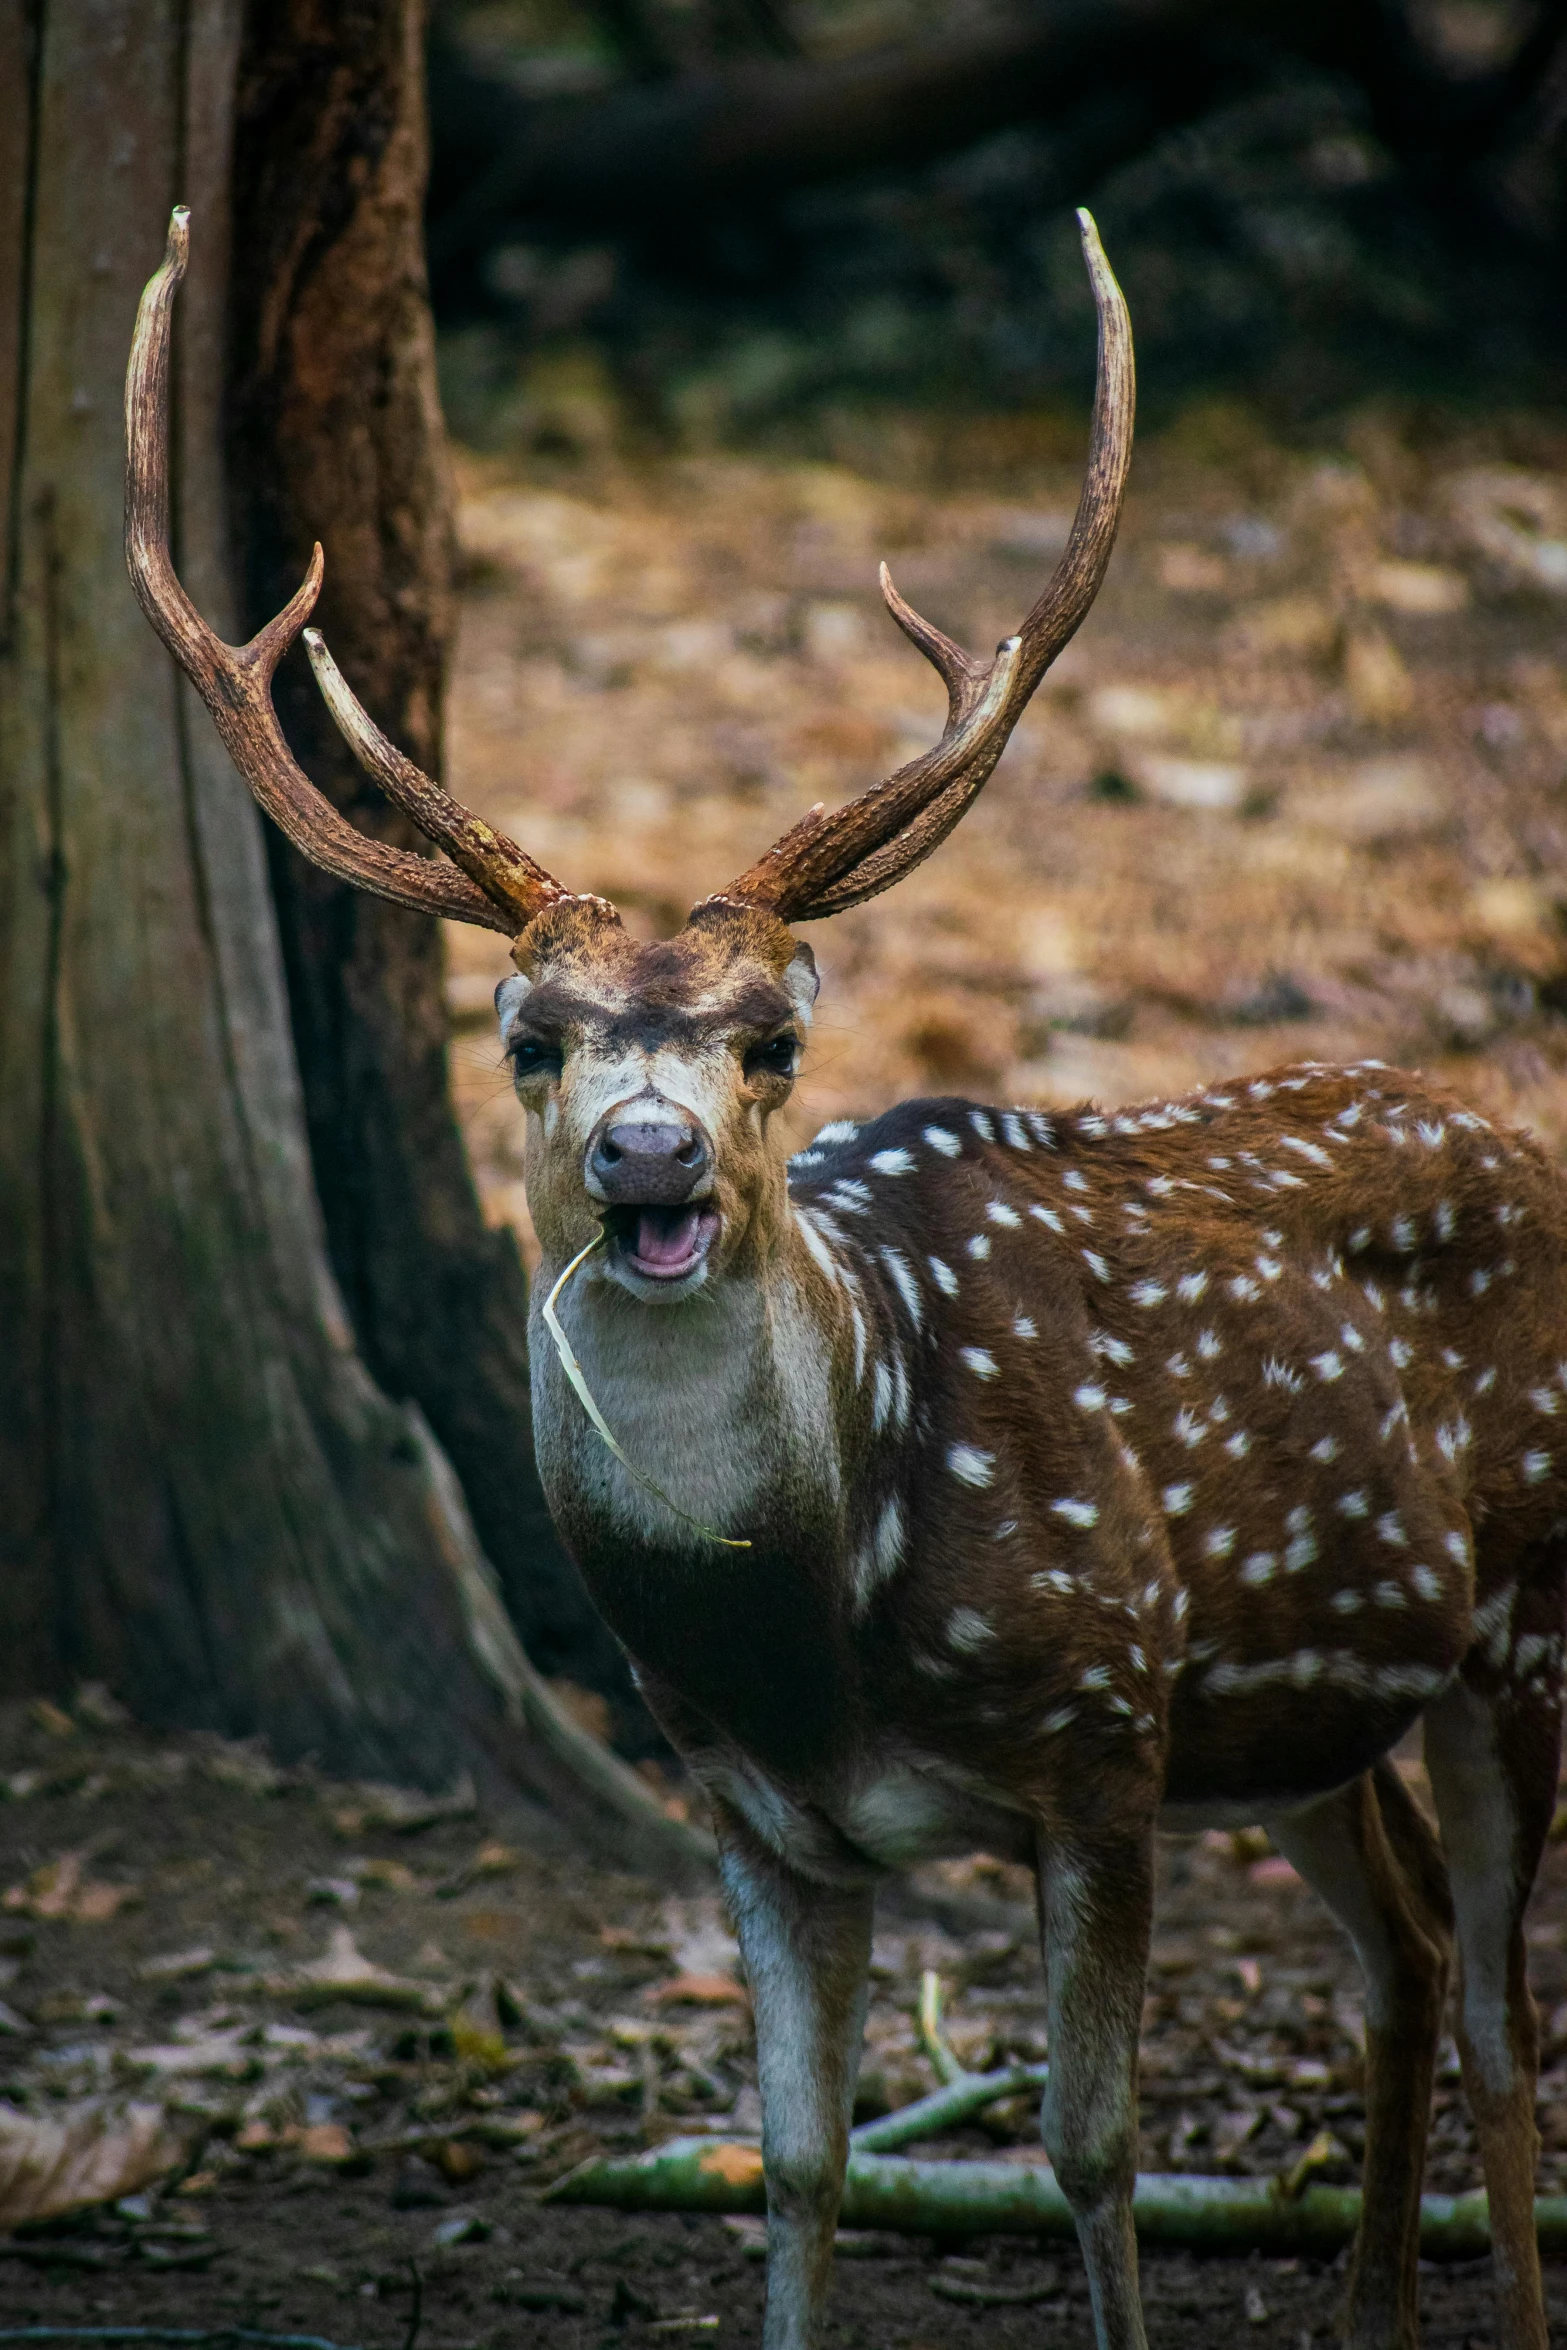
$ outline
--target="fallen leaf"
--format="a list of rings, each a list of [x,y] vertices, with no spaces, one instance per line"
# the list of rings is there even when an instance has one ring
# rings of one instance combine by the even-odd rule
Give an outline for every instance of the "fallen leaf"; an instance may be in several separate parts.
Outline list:
[[[216,1963],[216,1952],[206,1945],[183,1951],[155,1955],[141,1962],[136,1971],[141,1979],[147,1981],[176,1981],[196,1977],[210,1970]]]
[[[28,2222],[53,2218],[75,2209],[118,2200],[176,2168],[186,2157],[187,2143],[159,2107],[148,2104],[123,2105],[94,2098],[44,2115],[25,2114],[8,2105],[0,2106],[0,2231]]]
[[[730,1978],[717,1974],[681,1974],[664,1983],[650,1987],[643,1995],[647,2005],[658,2007],[679,2004],[712,2006],[721,2005],[750,2006],[750,1995],[744,1988]]]
[[[293,2144],[303,2160],[327,2167],[340,2167],[355,2160],[357,2152],[351,2133],[340,2123],[328,2122],[308,2125],[300,2129],[297,2138],[285,2132],[285,2142]]]
[[[752,2185],[763,2178],[763,2159],[759,2149],[726,2141],[703,2151],[697,2163],[700,2173],[721,2178],[726,2185],[739,2187]]]
[[[262,1989],[303,2006],[324,2005],[336,1999],[360,2005],[434,2014],[440,2013],[440,2001],[427,1986],[382,1969],[360,1952],[347,1925],[333,1927],[323,1958],[284,1975],[264,1978]]]

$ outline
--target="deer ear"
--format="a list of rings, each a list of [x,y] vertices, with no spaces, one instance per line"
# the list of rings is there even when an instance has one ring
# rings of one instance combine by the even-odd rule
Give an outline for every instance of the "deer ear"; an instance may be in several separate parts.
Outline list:
[[[784,987],[802,1024],[808,1026],[811,1020],[820,985],[814,954],[810,946],[802,942],[797,945],[792,959],[783,976]]]
[[[509,1026],[533,987],[533,981],[519,973],[512,973],[503,978],[496,987],[494,997],[495,1007],[503,1036],[507,1033]]]

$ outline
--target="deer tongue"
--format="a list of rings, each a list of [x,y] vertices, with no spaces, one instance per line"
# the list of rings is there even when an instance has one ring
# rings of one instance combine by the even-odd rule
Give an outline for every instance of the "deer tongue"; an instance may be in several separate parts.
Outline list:
[[[700,1208],[693,1205],[678,1207],[644,1206],[638,1210],[634,1253],[640,1263],[661,1270],[683,1267],[695,1253],[700,1226]]]

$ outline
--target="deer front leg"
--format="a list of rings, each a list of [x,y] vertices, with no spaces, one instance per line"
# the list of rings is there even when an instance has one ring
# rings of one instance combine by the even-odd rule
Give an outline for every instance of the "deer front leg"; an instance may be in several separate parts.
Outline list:
[[[714,1806],[722,1875],[732,1908],[754,2002],[768,2210],[768,2251],[763,2350],[814,2350],[822,2331],[865,2015],[874,1896],[870,1887],[843,1888],[809,1881],[777,1857],[726,1807]]]
[[[1039,1873],[1050,2065],[1042,2119],[1044,2145],[1075,2218],[1091,2292],[1097,2350],[1147,2350],[1139,2296],[1132,2202],[1138,2141],[1137,2062],[1152,1910],[1151,1834],[1140,1829],[1115,1837],[1097,1836],[1091,1848],[1041,1837]]]

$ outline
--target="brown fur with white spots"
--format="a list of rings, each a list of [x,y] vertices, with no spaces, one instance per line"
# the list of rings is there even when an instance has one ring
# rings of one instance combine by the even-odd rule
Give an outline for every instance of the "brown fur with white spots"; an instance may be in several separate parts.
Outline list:
[[[187,235],[180,215],[143,303],[128,382],[128,556],[145,609],[202,691],[255,793],[309,856],[380,894],[508,931],[518,969],[497,1000],[528,1128],[527,1182],[549,1287],[595,1241],[560,1307],[592,1390],[629,1458],[669,1490],[673,1511],[599,1442],[540,1327],[534,1330],[536,1436],[550,1505],[660,1719],[706,1785],[755,2000],[770,2216],[767,2350],[806,2350],[820,2338],[861,2034],[874,1887],[889,1869],[977,1844],[1037,1866],[1052,2048],[1043,2135],[1078,2222],[1101,2350],[1142,2350],[1131,2210],[1138,2040],[1158,1821],[1262,1821],[1352,1934],[1368,1979],[1366,2202],[1345,2321],[1358,2350],[1413,2350],[1420,2168],[1452,1945],[1459,1958],[1459,2044],[1488,2182],[1503,2335],[1512,2350],[1546,2344],[1533,2216],[1535,2037],[1520,1924],[1554,1803],[1559,1751],[1567,1546],[1567,1187],[1535,1145],[1381,1065],[1288,1069],[1166,1105],[1059,1117],[948,1100],[905,1104],[868,1127],[831,1129],[786,1168],[772,1118],[789,1095],[816,992],[814,962],[786,925],[874,895],[936,846],[983,784],[1040,675],[1086,611],[1108,559],[1131,440],[1131,356],[1124,307],[1087,224],[1102,358],[1088,481],[1064,562],[1016,636],[979,664],[887,593],[894,616],[947,679],[950,721],[936,749],[829,818],[816,810],[670,942],[637,945],[603,901],[575,896],[409,766],[374,729],[316,638],[311,658],[335,716],[367,767],[450,855],[449,867],[386,850],[343,825],[293,765],[270,710],[270,673],[311,607],[320,571],[250,648],[223,647],[186,602],[167,558],[167,329]],[[1440,1846],[1385,1758],[1422,1715]]]

